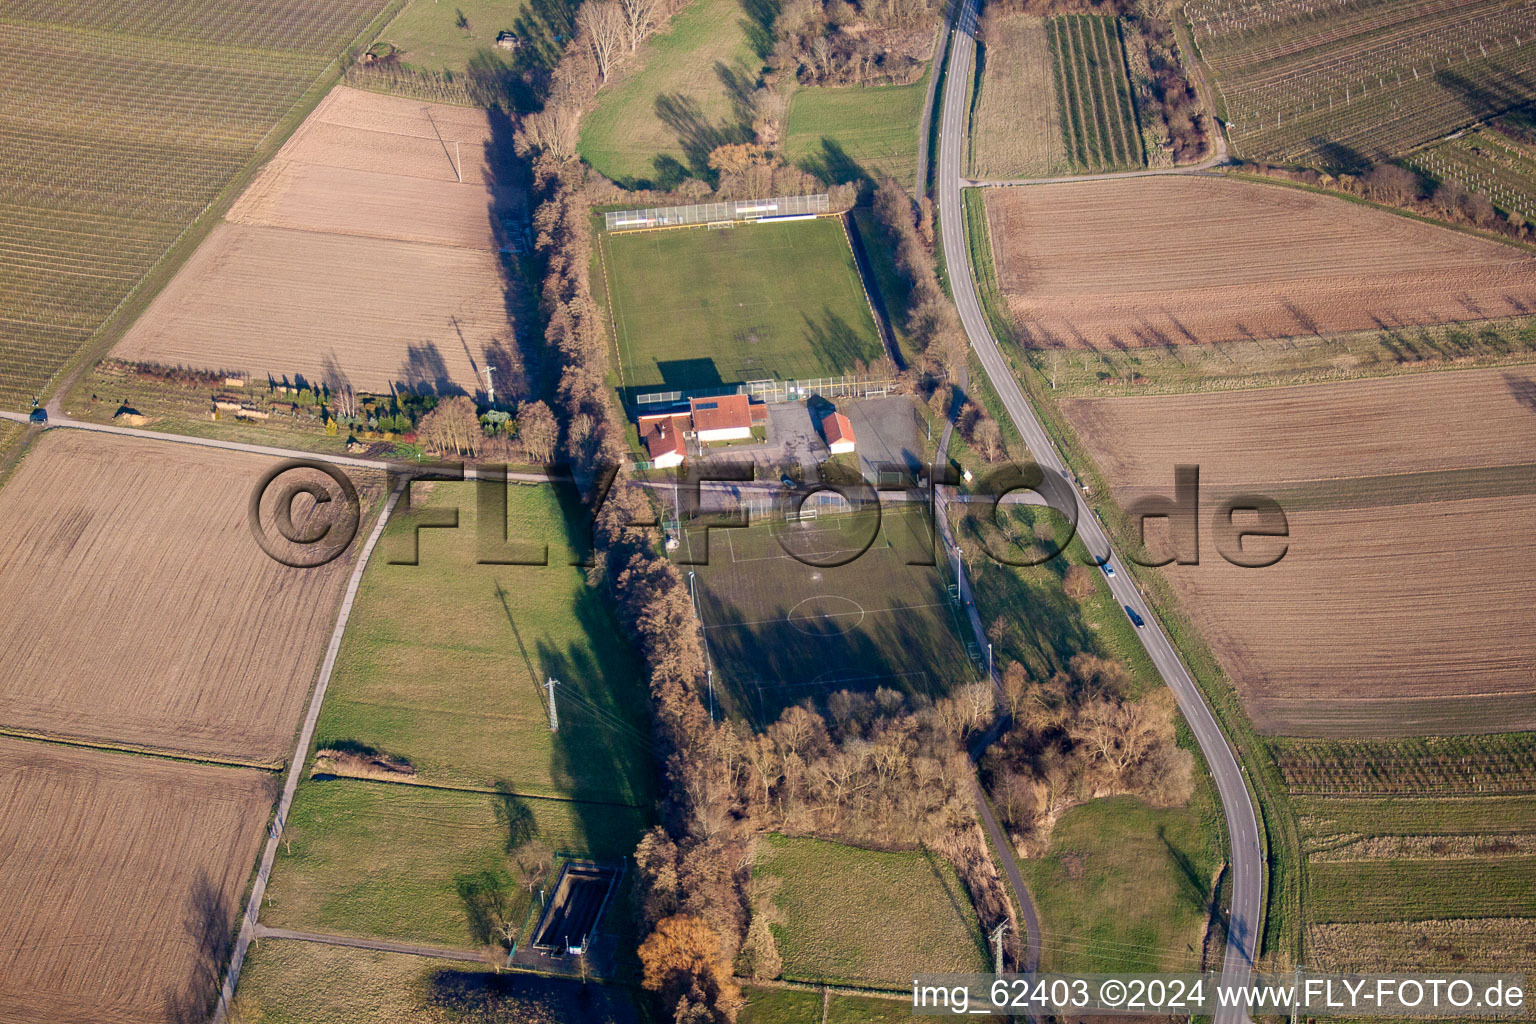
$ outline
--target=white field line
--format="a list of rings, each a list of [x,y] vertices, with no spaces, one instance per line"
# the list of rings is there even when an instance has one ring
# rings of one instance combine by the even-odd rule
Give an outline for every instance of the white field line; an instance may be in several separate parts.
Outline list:
[[[348,584],[293,756],[286,771],[284,785],[240,929],[215,1009],[214,1024],[223,1024],[233,997],[245,956],[255,935],[260,910],[280,839],[316,727],[319,715],[363,573],[374,549],[404,489],[400,485],[389,496],[358,558]]]

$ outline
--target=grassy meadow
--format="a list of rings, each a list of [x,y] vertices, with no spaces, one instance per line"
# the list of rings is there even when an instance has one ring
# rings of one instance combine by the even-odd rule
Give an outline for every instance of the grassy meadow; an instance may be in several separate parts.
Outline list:
[[[1046,19],[1030,15],[1000,12],[992,15],[987,40],[983,49],[980,91],[971,121],[969,172],[975,178],[1011,178],[1044,177],[1070,173],[1072,165],[1061,121],[1063,112],[1058,97],[1056,68],[1048,40]]]
[[[830,184],[871,180],[888,174],[909,190],[914,189],[920,148],[919,129],[930,71],[912,84],[880,86],[800,87],[791,98],[784,149],[787,160]]]
[[[614,806],[440,789],[357,779],[307,779],[300,787],[289,816],[262,914],[264,924],[295,929],[421,942],[465,949],[482,948],[487,942],[474,931],[468,909],[473,898],[498,891],[519,908],[529,908],[531,898],[507,849],[515,822],[523,837],[531,820],[532,839],[554,851],[614,861],[631,854],[647,822],[648,811]],[[605,931],[622,926],[618,916],[608,919]]]
[[[441,482],[413,485],[413,506],[427,516],[458,508],[458,529],[420,529],[416,565],[390,563],[410,558],[417,513],[393,518],[363,579],[319,723],[316,746],[362,745],[408,760],[423,783],[475,787],[505,786],[518,793],[648,805],[653,789],[645,687],[639,664],[598,591],[587,586],[582,568],[569,564],[583,547],[576,513],[563,509],[552,486],[512,486],[507,489],[507,537],[548,547],[548,565],[480,565],[478,484]],[[551,676],[561,681],[555,693],[561,731],[550,733],[543,684]]]
[[[649,39],[599,94],[596,108],[584,118],[578,153],[595,170],[628,187],[671,187],[686,177],[710,178],[707,157],[718,145],[751,141],[750,117],[744,104],[756,86],[770,42],[768,29],[778,5],[748,0],[695,0],[673,17],[667,27]]]
[[[799,378],[835,375],[851,371],[855,362],[874,363],[882,357],[882,347],[841,220],[821,217],[815,221],[778,224],[744,224],[724,231],[699,228],[601,234],[610,308],[616,323],[620,358],[619,381],[622,388],[703,388],[765,378]]]
[[[488,968],[466,963],[448,965],[415,956],[266,938],[253,945],[242,971],[239,990],[230,1018],[231,1024],[464,1024],[468,1021],[562,1024],[578,1020],[592,1024],[634,1024],[639,1020],[632,991],[625,988],[517,974],[495,974]]]
[[[773,834],[758,843],[754,873],[772,892],[780,921],[772,925],[783,961],[784,978],[898,988],[910,986],[913,973],[928,971],[984,971],[988,962],[985,942],[967,893],[949,864],[925,852],[877,852],[809,838],[794,838]]]
[[[1067,522],[1060,513],[1033,505],[1002,506],[994,523],[969,510],[956,513],[954,525],[962,549],[977,553],[968,563],[978,604],[989,622],[1001,621],[1004,627],[993,641],[1000,668],[1013,660],[1023,664],[1033,680],[1043,681],[1066,669],[1072,656],[1081,652],[1111,658],[1126,664],[1138,693],[1158,684],[1158,676],[1121,606],[1114,598],[1099,568],[1090,569],[1091,592],[1081,600],[1071,597],[1063,587],[1067,572],[1074,566],[1087,566],[1090,558],[1080,539],[1073,536],[1064,554],[1038,565],[1009,566],[985,554],[988,550],[1014,561],[1036,560],[1068,537]]]
[[[380,39],[397,49],[401,62],[426,70],[460,72],[468,71],[476,62],[496,58],[507,51],[496,51],[494,44],[500,31],[518,31],[527,6],[522,0],[411,0],[380,33]]]
[[[1224,857],[1219,838],[1218,811],[1207,787],[1201,786],[1186,808],[1155,809],[1132,797],[1102,798],[1071,809],[1056,823],[1046,855],[1019,862],[1041,921],[1045,965],[1058,971],[1182,971],[1199,969],[1211,888]]]

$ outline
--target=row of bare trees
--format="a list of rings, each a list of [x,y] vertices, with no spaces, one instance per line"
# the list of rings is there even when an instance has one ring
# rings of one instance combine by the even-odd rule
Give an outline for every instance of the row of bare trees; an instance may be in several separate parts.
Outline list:
[[[640,44],[660,27],[680,5],[677,0],[589,0],[579,8],[576,19],[579,40],[590,52],[601,82],[606,82],[615,68],[622,60],[636,52]]]

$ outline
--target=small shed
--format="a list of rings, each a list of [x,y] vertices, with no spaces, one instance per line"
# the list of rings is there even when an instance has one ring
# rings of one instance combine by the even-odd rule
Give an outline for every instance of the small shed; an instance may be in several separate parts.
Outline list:
[[[834,454],[851,453],[855,451],[856,439],[850,422],[846,416],[837,412],[831,412],[821,421],[830,452]]]
[[[508,30],[502,30],[498,35],[494,44],[498,48],[509,50],[516,50],[521,47],[522,42],[516,34]]]

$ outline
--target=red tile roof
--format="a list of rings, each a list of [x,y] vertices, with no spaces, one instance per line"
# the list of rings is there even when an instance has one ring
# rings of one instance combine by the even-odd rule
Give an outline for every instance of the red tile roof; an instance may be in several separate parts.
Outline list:
[[[842,413],[832,412],[823,419],[823,428],[829,445],[845,441],[849,443],[855,443],[855,436],[849,420]]]
[[[737,394],[705,399],[690,399],[690,407],[694,431],[702,432],[729,429],[750,428],[753,421],[749,395]]]
[[[686,455],[684,433],[688,428],[688,415],[660,415],[641,417],[637,422],[640,437],[646,448],[652,461],[665,454]]]

